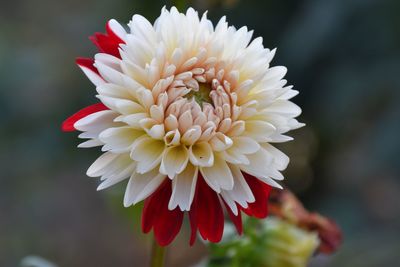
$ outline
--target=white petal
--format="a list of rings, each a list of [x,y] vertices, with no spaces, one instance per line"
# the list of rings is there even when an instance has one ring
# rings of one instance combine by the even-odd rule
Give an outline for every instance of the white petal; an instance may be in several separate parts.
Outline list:
[[[133,204],[135,204],[141,201],[149,196],[159,187],[166,177],[165,175],[159,173],[156,168],[151,171],[143,174],[137,173],[133,173],[129,181],[125,192],[124,199],[124,206],[127,207]]]
[[[88,177],[97,177],[103,175],[103,173],[106,171],[103,169],[107,168],[108,165],[120,155],[114,153],[108,152],[106,152],[96,159],[88,169],[86,173]]]
[[[279,150],[273,146],[267,143],[266,143],[262,145],[265,150],[272,154],[274,158],[273,162],[277,170],[285,170],[289,162],[289,157]]]
[[[125,154],[118,154],[118,157],[114,160],[108,164],[107,168],[104,168],[104,172],[102,175],[101,179],[103,180],[105,179],[118,177],[123,176],[126,178],[131,175],[132,169],[130,169],[136,165],[136,163],[130,158],[128,153],[123,153]],[[129,171],[126,170],[131,170]]]
[[[120,39],[125,40],[126,31],[125,30],[115,19],[112,19],[108,21],[108,25],[110,28]]]
[[[213,166],[209,167],[201,167],[200,170],[205,180],[210,187],[215,191],[219,193],[223,189],[228,190],[232,190],[234,184],[232,174],[227,164],[223,158],[220,154],[216,153],[214,158],[214,162]]]
[[[236,217],[238,214],[238,210],[237,206],[235,202],[227,192],[229,191],[221,191],[220,195],[225,201],[225,202],[231,210]]]
[[[255,140],[248,137],[242,136],[238,136],[240,137],[235,137],[231,140],[233,140],[233,143],[232,148],[234,148],[238,150],[244,154],[251,154],[256,152],[259,150],[260,146]]]
[[[283,187],[278,183],[276,181],[269,177],[255,177],[257,178],[263,182],[271,186],[276,188],[283,189]]]
[[[100,96],[117,98],[120,99],[125,99],[130,100],[137,101],[136,93],[140,88],[140,86],[135,87],[129,86],[131,87],[127,87],[111,83],[105,83],[101,85],[96,87],[96,90]]]
[[[102,149],[104,151],[110,151],[116,153],[129,152],[133,143],[136,139],[144,134],[144,131],[134,129],[128,126],[124,126],[126,127],[121,127],[109,128],[100,133],[99,138],[105,144]]]
[[[104,79],[97,73],[90,69],[85,66],[81,65],[78,64],[78,65],[80,68],[93,84],[97,86],[101,85],[105,83]]]
[[[254,195],[253,194],[245,179],[244,178],[242,173],[238,166],[230,165],[230,167],[232,174],[234,178],[234,186],[232,190],[228,191],[226,191],[230,196],[233,200],[243,207],[245,208],[247,207],[247,203],[251,203],[255,201]]]
[[[124,180],[130,176],[135,170],[136,164],[136,163],[132,161],[126,165],[120,164],[117,169],[114,170],[116,171],[111,174],[113,175],[108,175],[107,177],[103,177],[103,181],[97,188],[98,191],[105,189],[114,185]]]
[[[103,145],[104,143],[97,139],[92,139],[94,140],[89,140],[81,143],[76,147],[80,148],[87,148],[99,146]]]
[[[253,139],[258,142],[266,142],[268,141],[268,137],[272,135],[275,132],[276,128],[271,124],[267,122],[258,120],[254,120],[256,121],[246,121],[245,129],[246,128],[244,135],[245,135]]]
[[[189,211],[192,203],[196,187],[196,185],[198,174],[198,168],[189,163],[183,172],[177,175],[172,181],[172,194],[168,206],[169,210],[174,210],[178,205],[182,211]]]
[[[99,134],[102,130],[103,130],[110,127],[114,124],[114,119],[117,115],[117,113],[113,111],[109,110],[103,110],[105,111],[101,111],[93,113],[75,122],[74,126],[77,130],[82,131],[98,131]]]
[[[276,101],[268,107],[266,109],[267,111],[275,113],[282,114],[293,117],[296,117],[301,114],[301,108],[299,107],[295,104],[289,101],[283,100],[278,100]]]
[[[270,153],[268,153],[265,149],[261,148],[256,152],[256,153],[248,155],[247,156],[250,162],[249,164],[245,165],[240,165],[239,167],[246,172],[254,176],[261,177],[268,177],[270,172],[271,165],[273,162],[273,158]]]
[[[124,87],[125,88],[136,88],[134,89],[141,87],[141,85],[137,82],[131,78],[124,74],[101,62],[99,61],[95,61],[95,65],[101,75],[107,82]]]

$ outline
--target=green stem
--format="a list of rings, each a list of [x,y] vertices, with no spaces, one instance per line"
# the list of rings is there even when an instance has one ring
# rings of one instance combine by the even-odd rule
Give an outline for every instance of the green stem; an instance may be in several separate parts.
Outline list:
[[[165,257],[166,248],[158,245],[155,239],[153,239],[152,249],[151,258],[151,262],[150,266],[153,267],[164,267]]]

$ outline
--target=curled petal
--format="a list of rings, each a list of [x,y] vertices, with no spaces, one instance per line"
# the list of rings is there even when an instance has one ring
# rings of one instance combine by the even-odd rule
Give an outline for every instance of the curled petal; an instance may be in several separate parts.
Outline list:
[[[175,175],[181,173],[186,167],[189,159],[188,152],[187,148],[183,145],[179,145],[181,146],[175,146],[166,148],[164,153],[163,156],[160,168],[160,172],[167,175],[170,179],[174,179]]]
[[[214,154],[211,147],[208,143],[209,142],[199,142],[192,145],[189,149],[189,157],[192,164],[196,166],[207,167],[211,167],[214,163]]]

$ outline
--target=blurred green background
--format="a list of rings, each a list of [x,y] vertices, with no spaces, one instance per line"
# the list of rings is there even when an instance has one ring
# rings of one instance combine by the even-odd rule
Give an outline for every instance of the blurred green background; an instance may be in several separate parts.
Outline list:
[[[400,140],[400,0],[270,0],[266,1],[246,0],[195,0],[188,3],[201,11],[209,10],[209,16],[215,23],[222,15],[226,15],[229,23],[239,27],[245,25],[255,30],[255,36],[263,36],[265,47],[279,48],[273,64],[288,66],[287,80],[301,93],[293,100],[304,109],[300,119],[308,125],[292,134],[296,141],[280,146],[292,159],[286,174],[286,183],[304,202],[307,207],[335,219],[345,232],[344,244],[336,254],[330,257],[316,256],[310,265],[316,267],[353,267],[400,266]],[[0,2],[0,165],[0,266],[18,266],[22,258],[28,255],[39,255],[63,266],[83,267],[92,266],[144,266],[148,263],[149,243],[139,232],[139,221],[133,209],[122,209],[123,185],[100,193],[96,192],[97,180],[85,176],[85,171],[99,153],[98,149],[78,150],[76,134],[61,133],[60,124],[68,116],[80,108],[95,102],[93,86],[73,62],[76,56],[92,56],[96,50],[86,37],[97,31],[103,31],[107,19],[114,18],[125,25],[134,13],[140,13],[153,22],[163,5],[172,5],[162,1],[108,0],[64,1],[42,0],[15,0]],[[168,258],[169,266],[188,266],[205,255],[205,249],[199,242],[194,249],[187,248],[187,228],[173,244]],[[181,7],[186,4],[179,0],[177,4]]]

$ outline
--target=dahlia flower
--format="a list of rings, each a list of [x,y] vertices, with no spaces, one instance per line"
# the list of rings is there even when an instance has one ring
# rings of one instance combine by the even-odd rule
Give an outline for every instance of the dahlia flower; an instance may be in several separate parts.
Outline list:
[[[283,78],[286,72],[286,67],[269,67],[276,50],[265,49],[260,37],[251,41],[253,32],[244,27],[237,29],[226,22],[225,17],[221,18],[215,27],[205,13],[200,18],[197,12],[190,7],[184,15],[173,7],[169,10],[164,8],[153,25],[141,15],[134,15],[126,30],[115,19],[107,22],[105,34],[97,33],[90,38],[100,51],[93,58],[77,58],[77,64],[96,87],[97,96],[100,102],[82,109],[63,122],[63,131],[81,131],[79,138],[89,139],[78,146],[86,148],[100,146],[103,153],[88,169],[87,176],[102,178],[98,190],[104,189],[129,178],[123,202],[126,207],[145,201],[142,216],[142,228],[145,233],[154,230],[155,238],[160,245],[168,245],[180,230],[185,212],[188,213],[192,232],[189,244],[194,244],[197,230],[203,239],[213,242],[220,241],[224,226],[223,206],[240,234],[242,230],[241,212],[259,218],[266,218],[268,197],[271,187],[281,187],[276,181],[284,178],[280,172],[286,168],[289,158],[270,143],[288,142],[291,138],[283,134],[302,125],[294,118],[301,113],[301,109],[288,100],[298,93]]]

